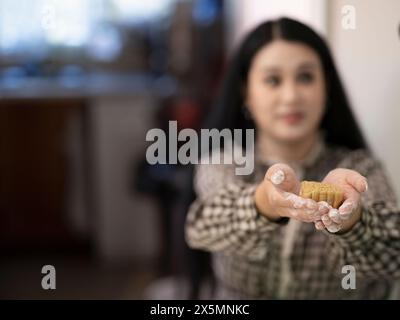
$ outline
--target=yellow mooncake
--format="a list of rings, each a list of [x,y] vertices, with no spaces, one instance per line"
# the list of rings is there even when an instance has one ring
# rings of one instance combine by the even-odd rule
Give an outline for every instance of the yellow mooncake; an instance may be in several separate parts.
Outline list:
[[[321,201],[325,201],[333,207],[337,209],[342,204],[343,200],[343,192],[341,188],[337,186],[330,184],[311,181],[301,181],[300,197],[312,199],[318,202]]]

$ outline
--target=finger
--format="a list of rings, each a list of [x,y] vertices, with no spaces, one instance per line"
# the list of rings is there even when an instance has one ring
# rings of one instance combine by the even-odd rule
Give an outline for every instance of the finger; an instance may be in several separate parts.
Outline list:
[[[303,198],[299,196],[295,195],[294,194],[294,198],[293,196],[289,196],[289,197],[293,202],[293,207],[297,209],[302,209],[306,207],[306,203],[307,203],[306,199]]]
[[[321,201],[319,202],[318,203],[318,210],[321,216],[325,214],[329,214],[328,213],[331,207],[326,201]]]
[[[353,199],[347,199],[340,207],[338,211],[339,211],[339,215],[341,219],[341,220],[345,220],[349,219],[352,213],[356,208],[357,206],[357,202]]]
[[[338,210],[336,209],[331,209],[328,214],[329,218],[335,223],[340,223],[342,221]]]
[[[315,221],[321,220],[321,217],[329,213],[329,209],[331,208],[328,203],[324,201],[321,201],[317,203],[318,208],[317,209],[315,215],[314,213]]]
[[[360,193],[365,192],[368,188],[367,179],[363,176],[358,173],[359,172],[353,171],[349,171],[346,176],[346,181],[351,185]]]
[[[326,214],[327,215],[323,215],[321,218],[321,220],[325,227],[327,227],[331,225],[333,223],[329,216]]]
[[[318,204],[314,201],[310,199],[305,199],[299,196],[287,192],[283,192],[283,197],[290,203],[286,206],[289,208],[293,208],[297,218],[300,220],[307,222],[312,222],[316,220],[320,219],[321,215],[318,209]]]
[[[280,193],[285,201],[281,205],[290,208],[298,208],[302,207],[302,202],[299,196],[296,195],[290,192],[285,192],[278,189],[278,193]]]
[[[316,219],[315,215],[315,211],[311,211],[302,209],[292,209],[291,208],[290,213],[292,216],[294,218],[300,221],[305,222],[314,222]]]
[[[311,199],[305,199],[299,196],[290,193],[284,192],[283,194],[284,198],[292,202],[293,206],[294,207],[298,209],[302,209],[316,211],[319,209],[317,202]]]
[[[316,211],[318,210],[318,206],[317,202],[311,199],[305,199],[306,201],[306,208],[312,210]]]
[[[332,233],[335,233],[341,230],[341,225],[335,223],[327,227],[327,230]]]
[[[314,219],[314,222],[320,220],[322,216],[322,215],[319,211],[318,209],[313,215]]]
[[[338,232],[341,228],[341,224],[337,223],[334,222],[329,216],[330,215],[324,215],[323,217],[322,215],[321,221],[326,229],[330,232],[334,233]],[[337,210],[335,209],[331,209],[330,212],[334,210]]]
[[[311,211],[315,211],[319,208],[316,202],[310,199],[305,199],[297,195],[292,193],[279,190],[277,190],[287,202],[287,207],[291,207],[298,209],[302,209]]]
[[[267,171],[265,177],[270,182],[279,189],[283,191],[290,192],[295,194],[299,194],[300,188],[300,182],[297,177],[294,171],[291,167],[287,165],[282,163],[278,163],[270,167]]]
[[[325,227],[323,223],[321,222],[323,221],[318,220],[320,221],[316,221],[315,223],[315,227],[317,230],[321,230],[325,229]]]

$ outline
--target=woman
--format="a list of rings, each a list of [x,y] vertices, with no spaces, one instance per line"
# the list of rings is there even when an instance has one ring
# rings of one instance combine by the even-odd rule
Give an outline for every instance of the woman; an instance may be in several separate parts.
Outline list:
[[[379,162],[372,157],[352,113],[328,47],[318,34],[302,23],[286,18],[262,23],[244,39],[228,70],[220,100],[208,126],[219,129],[254,128],[256,133],[255,152],[255,171],[249,176],[235,176],[234,164],[214,165],[201,164],[195,168],[194,185],[197,198],[190,208],[186,222],[186,240],[190,247],[212,252],[213,267],[217,282],[216,298],[261,299],[289,299],[388,298],[390,279],[399,275],[400,255],[400,217],[394,193]],[[298,196],[301,180],[315,180],[338,185],[344,190],[345,200],[337,211],[325,203],[302,199]]]

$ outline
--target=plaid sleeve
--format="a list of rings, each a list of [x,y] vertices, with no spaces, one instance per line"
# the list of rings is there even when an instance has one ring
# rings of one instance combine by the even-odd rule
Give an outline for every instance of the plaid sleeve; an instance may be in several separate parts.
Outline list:
[[[244,255],[256,259],[262,259],[267,252],[268,240],[282,223],[272,222],[258,212],[255,206],[254,195],[257,185],[248,183],[232,178],[231,173],[227,175],[227,167],[211,165],[199,165],[195,177],[195,188],[197,192],[198,198],[190,207],[187,218],[185,232],[186,240],[190,247],[213,251],[223,251],[230,254]]]
[[[334,244],[338,247],[343,265],[349,264],[355,267],[358,275],[362,275],[374,277],[391,276],[400,276],[400,212],[396,203],[396,198],[383,169],[379,162],[373,159],[364,151],[358,151],[353,154],[351,158],[344,162],[341,166],[355,170],[367,177],[369,188],[367,192],[362,195],[362,216],[360,221],[349,231],[341,235],[330,234]]]

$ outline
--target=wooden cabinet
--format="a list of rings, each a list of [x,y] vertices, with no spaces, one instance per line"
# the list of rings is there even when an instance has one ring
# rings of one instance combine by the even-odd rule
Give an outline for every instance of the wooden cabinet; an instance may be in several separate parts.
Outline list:
[[[66,131],[69,119],[74,116],[83,116],[86,102],[82,99],[36,99],[32,100],[16,99],[14,100],[0,100],[0,249],[14,251],[22,250],[27,251],[41,249],[57,250],[61,248],[71,248],[81,245],[80,240],[75,237],[69,227],[66,217],[66,194],[68,170],[66,148]]]

